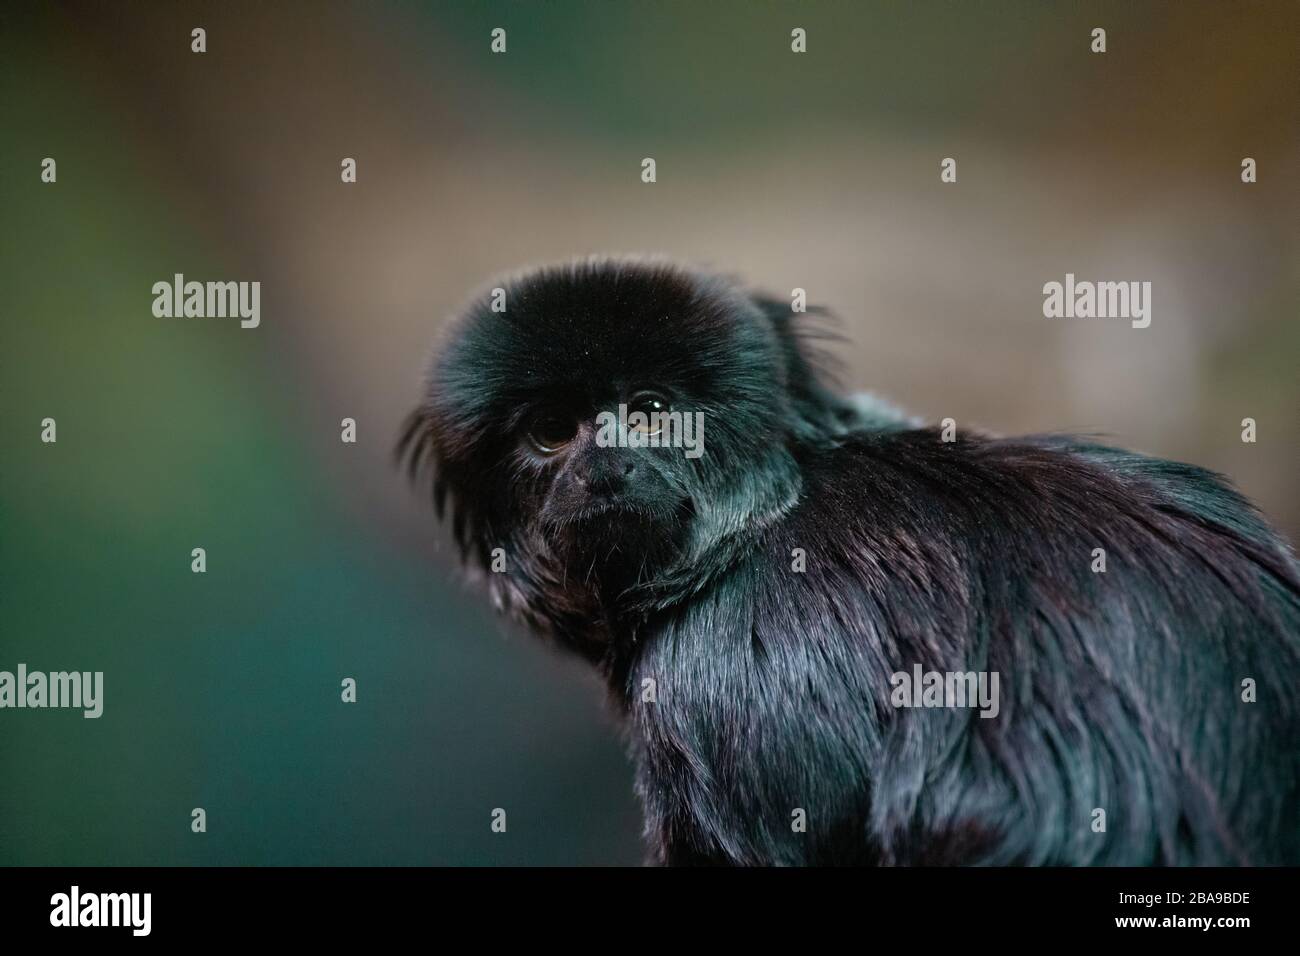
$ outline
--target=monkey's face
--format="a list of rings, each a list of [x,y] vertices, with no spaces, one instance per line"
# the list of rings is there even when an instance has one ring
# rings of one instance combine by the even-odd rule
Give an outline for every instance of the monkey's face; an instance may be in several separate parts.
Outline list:
[[[518,436],[516,497],[527,500],[526,512],[535,515],[538,526],[558,533],[571,525],[580,525],[582,534],[596,534],[616,542],[622,535],[620,525],[626,523],[627,534],[652,531],[657,524],[682,521],[689,512],[691,496],[687,473],[678,458],[703,448],[694,428],[698,416],[674,407],[667,389],[615,382],[604,387],[566,388],[528,402]],[[692,433],[687,437],[682,422],[691,422]]]
[[[432,371],[427,399],[412,423],[417,465],[424,450],[432,456],[438,505],[450,498],[461,545],[485,557],[501,547],[507,556],[545,552],[560,571],[579,577],[605,574],[646,580],[738,521],[780,482],[771,461],[784,453],[790,414],[780,342],[771,322],[751,300],[724,283],[658,264],[591,261],[529,274],[484,295],[457,321]]]

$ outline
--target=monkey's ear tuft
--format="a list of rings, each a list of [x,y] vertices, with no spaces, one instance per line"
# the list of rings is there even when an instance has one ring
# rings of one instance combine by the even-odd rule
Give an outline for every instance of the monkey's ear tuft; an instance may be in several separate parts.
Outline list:
[[[796,430],[806,436],[839,431],[839,421],[852,416],[852,410],[842,395],[839,381],[843,368],[820,346],[826,342],[840,344],[847,340],[839,331],[834,316],[824,307],[810,305],[805,313],[793,313],[789,302],[761,293],[750,293],[750,299],[772,325],[781,347],[785,385],[796,415]]]
[[[394,456],[398,466],[406,469],[410,481],[415,482],[428,470],[433,470],[432,487],[433,502],[436,515],[441,518],[445,508],[447,490],[446,483],[437,472],[436,463],[437,458],[435,422],[427,407],[419,407],[411,412],[404,421],[394,451]]]

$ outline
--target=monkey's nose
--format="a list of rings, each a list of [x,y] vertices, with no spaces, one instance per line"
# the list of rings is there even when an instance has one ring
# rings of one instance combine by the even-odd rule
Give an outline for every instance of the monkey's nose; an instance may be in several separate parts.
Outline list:
[[[593,462],[585,471],[580,471],[577,476],[578,483],[594,496],[611,496],[621,491],[635,470],[635,462],[624,459],[607,460],[603,457]]]

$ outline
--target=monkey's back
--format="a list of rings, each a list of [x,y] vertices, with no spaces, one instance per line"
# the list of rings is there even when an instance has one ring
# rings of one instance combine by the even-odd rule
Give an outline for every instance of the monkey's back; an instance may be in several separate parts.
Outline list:
[[[1300,862],[1300,710],[1294,697],[1300,666],[1300,576],[1288,550],[1241,497],[1205,470],[1057,438],[1000,440],[972,437],[945,443],[934,429],[902,429],[854,435],[832,448],[803,452],[804,489],[799,504],[712,588],[654,621],[633,676],[656,678],[659,700],[632,708],[648,827],[666,861],[1133,864]],[[981,717],[976,707],[895,707],[893,674],[910,674],[997,673],[1001,698],[996,716]]]

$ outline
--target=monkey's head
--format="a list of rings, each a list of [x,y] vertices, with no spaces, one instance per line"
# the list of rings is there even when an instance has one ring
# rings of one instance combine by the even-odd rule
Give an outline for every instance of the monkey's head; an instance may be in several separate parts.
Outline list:
[[[797,498],[800,481],[793,446],[830,431],[844,407],[821,385],[794,330],[790,305],[748,294],[728,281],[655,260],[589,259],[520,274],[483,292],[455,319],[432,365],[422,403],[410,416],[401,446],[414,474],[431,465],[434,502],[440,516],[449,505],[462,555],[490,574],[504,603],[577,607],[570,590],[595,588],[603,602],[692,573]]]

